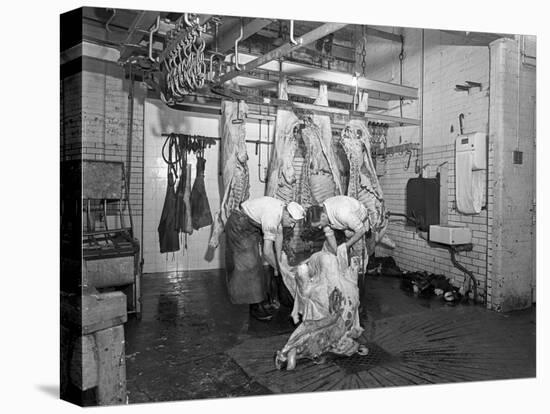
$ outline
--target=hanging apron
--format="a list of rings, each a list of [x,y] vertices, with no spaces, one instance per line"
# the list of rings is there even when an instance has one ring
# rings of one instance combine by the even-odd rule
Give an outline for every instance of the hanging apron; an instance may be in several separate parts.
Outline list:
[[[226,280],[230,299],[233,304],[251,304],[265,301],[267,294],[267,279],[263,267],[259,248],[262,241],[262,234],[261,227],[250,219],[246,214],[239,210],[234,210],[229,217],[225,225],[226,243],[225,259],[226,263]]]
[[[174,179],[172,173],[169,171],[168,175],[167,190],[164,204],[158,229],[160,250],[160,253],[173,252],[178,251],[180,247],[179,245],[178,232],[176,225],[176,195],[174,189]]]
[[[202,157],[197,157],[196,178],[192,189],[190,198],[192,222],[193,228],[197,230],[203,227],[211,225],[213,221],[205,187],[204,176],[205,166],[206,160]]]

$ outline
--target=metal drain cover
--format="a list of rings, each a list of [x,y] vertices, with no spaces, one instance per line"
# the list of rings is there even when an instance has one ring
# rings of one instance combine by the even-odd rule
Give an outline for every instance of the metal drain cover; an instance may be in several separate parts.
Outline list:
[[[349,374],[367,371],[375,367],[383,365],[392,362],[397,361],[399,358],[389,353],[375,343],[366,343],[367,348],[369,349],[369,353],[366,355],[355,354],[350,357],[333,355],[331,361],[337,365],[347,373]]]

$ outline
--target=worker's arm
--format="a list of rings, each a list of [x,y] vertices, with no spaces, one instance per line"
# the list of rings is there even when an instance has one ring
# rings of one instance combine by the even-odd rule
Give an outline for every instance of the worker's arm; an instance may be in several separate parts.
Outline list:
[[[325,226],[323,229],[329,249],[330,249],[331,253],[336,254],[337,250],[337,242],[335,237],[334,232],[330,226]]]
[[[282,226],[279,226],[275,241],[275,248],[276,260],[277,264],[280,262],[282,254],[283,240],[283,235]],[[277,267],[275,267],[275,270],[277,270]]]
[[[274,246],[274,241],[269,239],[264,239],[263,244],[263,256],[264,258],[269,264],[271,266],[275,269],[277,269],[277,262],[275,257]]]
[[[363,224],[360,228],[355,231],[353,235],[350,239],[346,241],[346,245],[348,249],[350,247],[354,244],[367,232],[368,228]]]

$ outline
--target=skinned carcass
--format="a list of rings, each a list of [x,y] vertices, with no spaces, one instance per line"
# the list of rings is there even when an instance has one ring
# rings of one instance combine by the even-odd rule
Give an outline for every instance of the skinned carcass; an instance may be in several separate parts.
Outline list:
[[[297,147],[294,131],[299,122],[298,117],[290,110],[278,107],[276,115],[275,138],[272,152],[271,161],[268,167],[268,177],[265,195],[281,199],[287,202],[295,200],[293,185],[297,180],[297,174],[293,165],[293,161]],[[282,78],[279,89],[279,99],[288,99],[285,80]]]
[[[313,126],[303,132],[309,147],[310,161],[308,173],[312,197],[315,204],[320,204],[328,198],[336,195],[343,194],[339,169],[337,167],[336,157],[332,150],[332,132],[330,116],[326,114],[314,114],[312,118],[313,120]],[[313,104],[323,106],[328,106],[328,90],[326,84],[320,84],[318,97]]]
[[[281,259],[281,271],[285,284],[295,299],[292,314],[295,324],[301,319],[301,323],[291,335],[284,347],[276,353],[275,364],[279,370],[286,364],[286,370],[294,369],[298,360],[305,358],[315,360],[327,352],[349,356],[357,352],[365,353],[366,348],[356,341],[363,332],[359,322],[359,293],[357,285],[358,271],[360,264],[359,258],[353,257],[349,266],[346,247],[342,244],[338,247],[337,255],[324,251],[317,252],[306,261],[294,267],[288,265],[286,254]]]
[[[221,107],[222,111],[221,123],[222,125],[222,137],[221,141],[222,155],[221,163],[222,171],[222,182],[224,191],[219,212],[215,214],[209,245],[210,248],[216,248],[219,244],[219,239],[223,231],[224,226],[232,210],[238,209],[241,203],[249,198],[249,193],[250,185],[249,180],[248,157],[246,147],[246,134],[244,118],[248,111],[248,105],[243,101],[237,102],[224,100]]]
[[[327,198],[341,193],[341,183],[331,143],[332,134],[330,124],[330,118],[325,115],[308,115],[300,118],[288,109],[278,108],[277,115],[274,145],[269,170],[266,195],[282,200],[286,203],[294,201],[306,208],[323,201]],[[284,248],[289,256],[289,260],[294,263],[301,258],[311,254],[312,247],[301,238],[304,223],[298,222],[293,229],[285,234]],[[282,77],[279,87],[279,99],[288,99],[286,80]],[[326,85],[321,86],[317,103],[328,105]]]
[[[351,120],[342,130],[339,142],[348,159],[350,171],[348,187],[345,194],[360,201],[368,209],[371,237],[367,240],[366,253],[372,254],[376,243],[381,242],[393,248],[394,244],[385,234],[388,223],[385,207],[383,192],[377,176],[375,167],[371,156],[370,135],[365,121]],[[357,109],[366,110],[366,101],[368,94],[364,96]],[[355,246],[356,250],[361,246]]]

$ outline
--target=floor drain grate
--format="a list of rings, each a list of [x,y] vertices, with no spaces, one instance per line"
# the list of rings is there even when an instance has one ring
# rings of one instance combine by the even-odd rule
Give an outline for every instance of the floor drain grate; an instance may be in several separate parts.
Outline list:
[[[355,354],[349,357],[341,356],[333,356],[331,361],[348,373],[355,373],[367,371],[377,366],[380,366],[396,360],[397,358],[386,351],[375,343],[367,343],[366,346],[368,347],[369,351],[368,355],[364,355]]]

